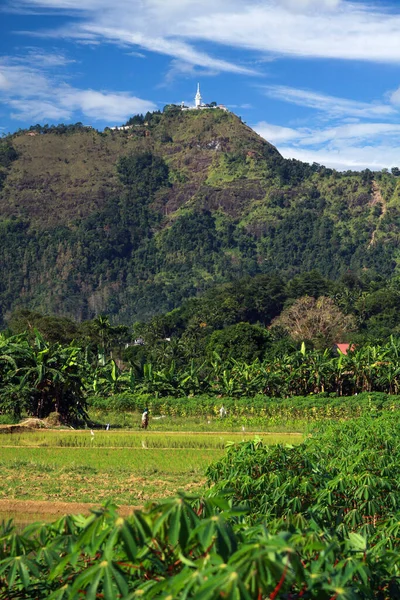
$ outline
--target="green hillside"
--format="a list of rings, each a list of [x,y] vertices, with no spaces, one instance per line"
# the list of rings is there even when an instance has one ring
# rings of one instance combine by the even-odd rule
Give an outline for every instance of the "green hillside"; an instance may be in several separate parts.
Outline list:
[[[16,307],[26,306],[44,313],[64,314],[81,321],[106,311],[116,321],[128,323],[170,310],[186,298],[204,292],[209,286],[249,274],[278,273],[285,277],[316,268],[326,276],[335,277],[348,271],[370,270],[388,276],[396,273],[398,255],[400,180],[388,173],[340,173],[323,167],[283,159],[278,152],[233,114],[217,110],[183,112],[174,109],[148,115],[127,130],[99,132],[84,126],[35,127],[0,140],[0,297],[1,319]]]

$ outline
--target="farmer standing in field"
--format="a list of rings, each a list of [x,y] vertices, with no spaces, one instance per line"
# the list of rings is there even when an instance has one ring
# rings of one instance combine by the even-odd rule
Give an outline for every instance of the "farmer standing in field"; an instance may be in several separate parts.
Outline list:
[[[142,415],[141,422],[141,427],[146,430],[148,426],[149,420],[149,413],[148,408],[145,408],[145,409]]]

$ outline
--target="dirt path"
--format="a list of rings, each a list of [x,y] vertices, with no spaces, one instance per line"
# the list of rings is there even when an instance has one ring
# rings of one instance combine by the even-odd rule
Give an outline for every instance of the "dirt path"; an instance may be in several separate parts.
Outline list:
[[[83,514],[88,515],[91,509],[100,507],[100,503],[56,502],[58,501],[44,501],[4,499],[0,499],[0,513],[18,514],[22,517],[27,515],[29,521],[29,515],[44,515],[56,518],[69,514]],[[128,516],[135,510],[142,508],[138,506],[134,506],[120,505],[117,512],[122,516]]]

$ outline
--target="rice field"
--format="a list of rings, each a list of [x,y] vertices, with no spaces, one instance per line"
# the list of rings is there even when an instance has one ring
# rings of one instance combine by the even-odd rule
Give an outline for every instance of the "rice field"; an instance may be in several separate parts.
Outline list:
[[[150,500],[155,500],[174,494],[179,490],[189,493],[200,493],[206,486],[205,471],[208,465],[221,457],[228,442],[254,439],[254,433],[181,433],[113,431],[35,430],[29,432],[0,435],[0,502],[0,519],[11,516],[17,517],[16,501],[57,502],[101,503],[108,499],[120,505],[139,506]],[[294,434],[259,434],[265,443],[299,443],[303,436]]]
[[[183,448],[206,449],[225,448],[226,444],[231,441],[253,440],[256,434],[267,444],[274,444],[282,442],[289,443],[294,443],[302,438],[301,434],[292,433],[288,434],[277,433],[231,432],[213,432],[209,433],[199,432],[168,432],[140,431],[142,432],[91,430],[77,430],[33,430],[27,432],[0,435],[0,450],[6,447],[21,448],[25,447],[40,448],[110,448],[121,449],[126,448],[149,449],[157,448],[162,449]]]

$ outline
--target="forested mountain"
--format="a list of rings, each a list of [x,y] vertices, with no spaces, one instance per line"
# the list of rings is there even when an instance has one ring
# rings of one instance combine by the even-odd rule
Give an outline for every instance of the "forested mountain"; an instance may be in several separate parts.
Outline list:
[[[340,173],[324,167],[283,159],[277,150],[232,114],[218,109],[182,112],[174,107],[131,120],[130,129],[98,131],[81,125],[49,127],[36,126],[0,140],[0,319],[19,306],[83,320],[105,312],[115,321],[129,323],[169,311],[188,297],[198,295],[216,283],[228,282],[247,275],[277,274],[285,278],[317,268],[326,277],[336,278],[348,271],[397,275],[400,226],[400,179],[387,172]]]

